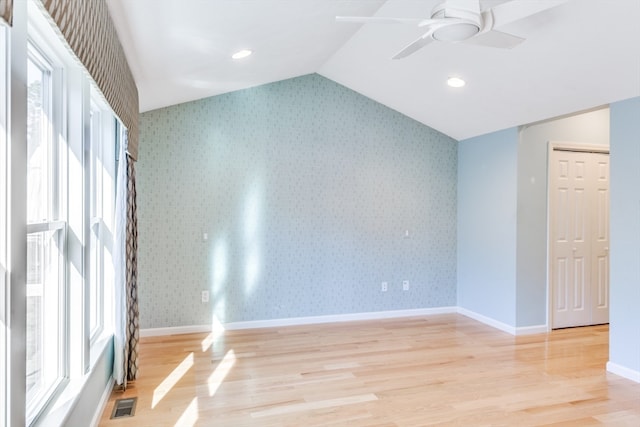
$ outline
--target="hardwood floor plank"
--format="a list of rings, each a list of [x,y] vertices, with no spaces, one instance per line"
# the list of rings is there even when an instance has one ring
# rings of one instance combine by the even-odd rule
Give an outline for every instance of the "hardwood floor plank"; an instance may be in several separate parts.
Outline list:
[[[640,410],[620,410],[622,411],[613,412],[605,414],[594,416],[594,418],[604,423],[614,424],[621,426],[630,426],[628,427],[636,426],[640,426]]]
[[[267,409],[250,413],[252,418],[258,418],[270,416],[288,414],[294,412],[299,412],[336,407],[378,400],[376,395],[369,393],[369,394],[350,396],[334,399],[307,401],[299,403],[287,404],[279,404]]]
[[[215,339],[211,333],[142,338],[140,349],[140,379],[124,393],[113,392],[100,423],[103,427],[148,426],[309,427],[332,426],[365,427],[470,426],[608,425],[613,426],[640,426],[640,385],[604,371],[608,356],[608,327],[604,325],[554,331],[548,334],[514,337],[460,315],[450,314],[425,317],[234,331],[227,331]],[[114,399],[138,395],[135,417],[118,420],[109,420]]]

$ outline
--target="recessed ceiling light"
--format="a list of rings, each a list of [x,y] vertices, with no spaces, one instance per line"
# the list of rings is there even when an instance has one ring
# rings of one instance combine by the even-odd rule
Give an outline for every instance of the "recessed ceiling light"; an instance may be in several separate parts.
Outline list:
[[[232,59],[240,59],[245,58],[251,55],[252,53],[252,51],[247,49],[244,49],[237,52],[232,55]]]
[[[466,82],[462,79],[458,77],[449,77],[447,81],[448,86],[456,88],[459,88],[465,86]]]

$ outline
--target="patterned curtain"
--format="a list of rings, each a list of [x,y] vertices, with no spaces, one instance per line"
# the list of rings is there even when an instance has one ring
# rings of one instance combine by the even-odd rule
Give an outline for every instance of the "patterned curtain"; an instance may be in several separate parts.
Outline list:
[[[137,161],[139,108],[138,91],[115,27],[111,18],[106,0],[38,0],[50,16],[71,50],[85,67],[102,92],[114,112],[125,125],[129,132],[127,151]]]
[[[115,281],[115,307],[114,356],[113,375],[117,385],[126,390],[127,381],[133,381],[137,378],[138,370],[139,312],[138,307],[137,284],[137,227],[135,163],[132,157],[126,153],[127,139],[127,132],[124,131],[119,149],[116,196],[116,218],[114,259]]]
[[[127,214],[126,237],[126,293],[127,325],[125,351],[126,381],[133,381],[137,378],[138,370],[139,317],[137,283],[137,216],[136,193],[135,160],[127,154]]]
[[[12,24],[13,1],[14,0],[0,0],[0,16],[7,24],[11,26]]]

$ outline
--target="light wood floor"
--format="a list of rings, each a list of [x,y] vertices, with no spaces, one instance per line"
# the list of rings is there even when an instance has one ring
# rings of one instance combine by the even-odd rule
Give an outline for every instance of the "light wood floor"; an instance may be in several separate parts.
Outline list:
[[[336,426],[362,427],[446,425],[459,426],[640,426],[640,385],[604,371],[608,355],[608,326],[599,326],[555,331],[549,334],[514,337],[460,315],[451,314],[427,317],[226,332],[214,340],[211,334],[195,334],[143,339],[140,350],[140,378],[125,393],[113,392],[99,426],[230,426],[291,427]],[[136,414],[132,419],[109,420],[114,399],[138,395]]]

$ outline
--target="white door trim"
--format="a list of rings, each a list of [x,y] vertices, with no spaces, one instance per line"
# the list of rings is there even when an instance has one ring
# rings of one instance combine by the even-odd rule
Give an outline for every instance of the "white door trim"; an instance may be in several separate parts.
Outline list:
[[[546,253],[547,264],[546,279],[547,277],[546,290],[547,331],[551,331],[553,327],[553,301],[551,297],[552,293],[551,260],[552,253],[551,224],[552,224],[551,197],[550,187],[552,180],[552,173],[551,160],[553,151],[564,151],[585,152],[610,154],[610,147],[603,144],[590,144],[567,141],[557,141],[549,140],[547,150],[547,210],[547,228],[546,232],[547,240],[547,255]]]

